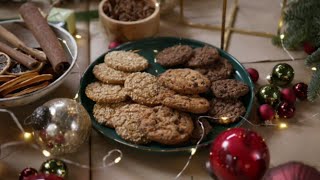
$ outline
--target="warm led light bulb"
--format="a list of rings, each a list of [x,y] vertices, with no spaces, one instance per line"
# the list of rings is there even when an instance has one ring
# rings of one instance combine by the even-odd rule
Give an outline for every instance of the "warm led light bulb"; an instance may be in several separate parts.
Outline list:
[[[42,152],[45,157],[47,157],[51,156],[51,153],[46,150],[43,150]]]
[[[25,140],[29,140],[32,136],[32,134],[28,132],[25,132],[24,135],[23,135]]]

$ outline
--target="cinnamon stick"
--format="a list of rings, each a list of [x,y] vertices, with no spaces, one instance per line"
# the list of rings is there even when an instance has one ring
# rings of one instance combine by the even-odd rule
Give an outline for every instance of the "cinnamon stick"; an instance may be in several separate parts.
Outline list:
[[[4,28],[4,27],[0,25],[0,37],[1,37],[6,40],[12,45],[17,48],[30,55],[41,61],[45,61],[47,60],[46,56],[43,52],[36,49],[31,48],[25,45],[19,38],[9,31]]]
[[[32,70],[33,69],[37,67],[40,63],[34,59],[27,55],[22,53],[1,42],[0,43],[0,51],[3,52],[13,59],[27,67],[27,68]]]
[[[35,37],[36,39],[47,56],[53,68],[56,73],[61,73],[68,68],[70,64],[69,65],[68,59],[62,46],[59,42],[57,37],[48,24],[46,20],[41,14],[36,6],[35,6],[31,3],[24,3],[20,8],[19,10],[20,14],[24,21],[27,26]]]

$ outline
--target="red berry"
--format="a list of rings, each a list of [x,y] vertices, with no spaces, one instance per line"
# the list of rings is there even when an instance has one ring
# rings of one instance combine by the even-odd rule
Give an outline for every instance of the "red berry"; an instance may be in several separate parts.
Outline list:
[[[309,42],[305,42],[303,45],[304,50],[307,54],[311,55],[312,53],[316,51],[316,47],[312,44]]]
[[[111,49],[115,48],[121,44],[120,42],[114,41],[112,42],[110,42],[108,48]]]
[[[300,82],[301,83],[298,83],[293,86],[293,90],[295,94],[298,99],[303,100],[307,99],[307,97],[308,85],[304,83]]]
[[[288,102],[289,103],[294,104],[296,100],[296,96],[294,91],[290,88],[284,88],[286,89],[282,89],[281,92],[281,100],[284,101]]]
[[[264,104],[260,106],[258,110],[259,115],[262,120],[265,121],[272,121],[275,117],[275,112],[272,106],[271,106],[267,104]]]
[[[295,113],[295,109],[294,105],[287,102],[281,102],[278,107],[277,110],[277,114],[278,114],[280,118],[286,118],[288,119],[293,117]]]
[[[259,74],[257,70],[253,68],[248,68],[246,69],[250,76],[253,82],[256,83],[257,82],[259,78]]]

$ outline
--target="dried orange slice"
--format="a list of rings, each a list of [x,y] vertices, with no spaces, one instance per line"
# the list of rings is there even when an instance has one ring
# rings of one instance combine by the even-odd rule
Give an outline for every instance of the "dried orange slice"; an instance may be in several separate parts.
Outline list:
[[[10,58],[7,54],[0,52],[0,75],[5,73],[7,70],[8,69],[9,69],[11,63],[11,59]]]

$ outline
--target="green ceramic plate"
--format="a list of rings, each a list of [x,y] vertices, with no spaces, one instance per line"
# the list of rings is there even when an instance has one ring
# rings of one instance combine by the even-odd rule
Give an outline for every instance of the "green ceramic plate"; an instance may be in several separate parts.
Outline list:
[[[94,102],[87,98],[85,94],[85,87],[90,83],[96,81],[95,77],[92,73],[92,70],[95,65],[104,62],[104,53],[94,62],[88,67],[82,78],[80,88],[80,99],[82,104],[86,109],[89,113],[91,117],[93,125],[97,130],[105,136],[118,142],[138,149],[159,152],[170,152],[185,151],[189,150],[194,147],[194,145],[176,146],[167,146],[156,143],[152,143],[147,145],[136,145],[126,141],[122,139],[116,134],[115,130],[104,126],[99,124],[95,119],[92,114],[92,110],[94,105]],[[165,48],[175,45],[180,44],[189,45],[194,48],[199,47],[206,45],[206,43],[194,40],[171,37],[159,37],[155,38],[150,38],[124,44],[112,50],[112,51],[121,50],[138,50],[138,53],[148,59],[150,66],[146,71],[150,73],[156,75],[163,73],[166,69],[159,65],[154,62],[155,54]],[[250,87],[250,91],[242,100],[247,110],[245,115],[246,119],[249,116],[252,106],[254,96],[253,91],[254,86],[245,69],[234,57],[224,51],[220,50],[220,54],[225,58],[230,61],[234,68],[235,69],[234,78],[244,82]],[[234,123],[227,126],[217,125],[213,125],[213,129],[204,142],[201,143],[201,147],[212,142],[217,135],[221,132],[229,128],[235,127],[241,125],[242,121]]]

